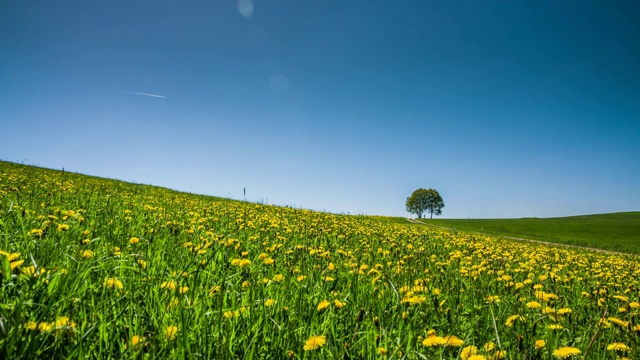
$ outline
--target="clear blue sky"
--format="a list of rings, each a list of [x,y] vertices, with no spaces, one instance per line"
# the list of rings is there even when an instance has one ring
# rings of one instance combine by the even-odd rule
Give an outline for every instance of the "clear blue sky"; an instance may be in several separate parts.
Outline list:
[[[543,217],[606,212],[640,210],[640,21],[640,1],[347,1],[251,0],[233,1],[46,1],[0,0],[0,159],[162,186],[192,192],[242,199],[246,187],[248,200],[337,212],[408,216],[403,202],[418,187],[439,189],[446,203],[442,217]]]

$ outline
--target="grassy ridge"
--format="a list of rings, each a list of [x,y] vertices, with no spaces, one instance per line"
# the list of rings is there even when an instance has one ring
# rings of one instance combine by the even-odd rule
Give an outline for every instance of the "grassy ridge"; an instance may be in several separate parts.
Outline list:
[[[457,230],[478,232],[488,234],[515,237],[597,248],[637,254],[640,254],[640,212],[622,212],[617,213],[551,218],[492,219],[426,219],[420,220],[426,224],[453,228]]]

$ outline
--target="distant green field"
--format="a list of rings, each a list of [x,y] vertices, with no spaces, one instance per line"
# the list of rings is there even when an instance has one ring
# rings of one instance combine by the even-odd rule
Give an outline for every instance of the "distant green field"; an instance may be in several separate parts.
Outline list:
[[[419,220],[425,224],[453,228],[462,231],[467,231],[553,242],[580,246],[584,246],[629,253],[640,254],[640,212],[615,213],[553,218],[490,219],[425,219]]]

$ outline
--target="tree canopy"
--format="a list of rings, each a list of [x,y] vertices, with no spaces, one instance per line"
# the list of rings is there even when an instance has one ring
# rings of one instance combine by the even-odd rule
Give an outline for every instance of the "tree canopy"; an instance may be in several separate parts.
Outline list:
[[[422,216],[425,212],[429,213],[432,219],[433,214],[440,215],[442,214],[442,209],[445,205],[440,193],[434,189],[425,189],[421,188],[414,191],[407,199],[406,204],[406,208],[409,213],[417,214],[418,218],[422,218]]]

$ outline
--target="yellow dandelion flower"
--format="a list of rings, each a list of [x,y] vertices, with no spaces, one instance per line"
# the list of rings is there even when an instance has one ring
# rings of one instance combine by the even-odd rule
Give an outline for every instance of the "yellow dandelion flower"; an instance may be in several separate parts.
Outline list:
[[[535,301],[531,301],[524,304],[529,308],[534,309],[541,308],[541,304],[539,302]]]
[[[177,326],[168,326],[165,330],[165,337],[169,340],[174,340],[178,331],[178,330]]]
[[[322,336],[312,335],[305,343],[305,344],[303,348],[304,351],[310,351],[315,350],[325,345],[326,343],[326,338],[323,334]]]
[[[144,337],[142,337],[138,335],[134,335],[131,339],[131,346],[135,346],[144,341]]]
[[[37,323],[33,321],[30,321],[24,324],[24,328],[28,330],[36,330],[37,328]]]
[[[14,261],[10,263],[10,269],[13,270],[14,270],[24,263],[24,260],[17,260],[19,261]]]
[[[301,282],[307,278],[307,276],[301,275],[299,276],[295,279],[299,282]]]
[[[562,347],[558,349],[557,349],[552,352],[552,355],[557,358],[564,359],[580,354],[581,352],[578,348],[570,347]]]
[[[525,318],[523,316],[519,315],[511,315],[506,321],[505,325],[508,327],[514,326],[513,325],[516,320],[522,321],[520,322],[525,322]]]
[[[460,354],[460,359],[464,360],[468,360],[471,356],[476,355],[478,352],[478,348],[475,346],[471,345],[462,349],[461,353]]]
[[[141,268],[146,269],[147,265],[147,262],[144,260],[138,260],[137,262]]]
[[[263,263],[266,265],[273,265],[275,261],[273,258],[267,258],[263,260]]]
[[[563,326],[559,324],[551,324],[547,326],[548,328],[549,329],[554,330],[558,330],[563,329]]]
[[[82,254],[82,256],[84,259],[88,259],[94,256],[95,255],[93,251],[89,250],[85,250]]]
[[[172,291],[176,289],[177,288],[177,284],[175,281],[171,280],[170,281],[166,281],[161,284],[160,286],[161,288],[165,288]]]
[[[442,345],[446,342],[444,338],[439,336],[433,335],[434,336],[429,336],[423,340],[422,345],[426,347],[430,347]]]
[[[317,305],[317,311],[322,311],[329,307],[330,303],[328,302],[330,301],[324,300]]]
[[[457,336],[453,335],[443,338],[445,339],[445,343],[444,344],[445,346],[458,347],[462,346],[464,344],[464,340],[459,339]]]
[[[546,341],[543,339],[539,339],[541,340],[535,340],[534,347],[537,351],[538,350],[546,346]]]
[[[281,274],[276,274],[273,279],[273,281],[278,282],[280,282],[284,280],[284,276]]]
[[[268,299],[264,302],[264,306],[267,307],[269,307],[275,304],[276,302],[276,301],[272,299]]]
[[[479,355],[478,354],[470,356],[467,360],[487,360],[487,358],[483,355]]]
[[[251,265],[251,261],[248,259],[242,259],[241,261],[240,259],[238,266],[242,268],[243,268],[247,267]]]
[[[501,301],[498,295],[492,295],[487,297],[487,303],[497,303]]]
[[[38,330],[42,332],[46,332],[50,331],[54,328],[54,324],[52,323],[43,322],[38,324]]]
[[[335,299],[334,302],[334,306],[338,309],[340,309],[344,307],[345,305],[345,303],[337,299]]]
[[[136,244],[141,240],[137,237],[131,237],[129,240],[130,244]]]
[[[490,356],[490,358],[491,360],[498,359],[504,359],[506,356],[506,351],[504,350],[499,350],[495,352]]]
[[[123,288],[123,284],[122,283],[119,279],[115,278],[106,278],[103,284],[104,287],[111,288],[121,289]]]
[[[612,351],[618,351],[625,352],[630,350],[630,349],[626,344],[622,343],[612,343],[607,346],[607,350]]]
[[[609,317],[608,320],[614,323],[619,326],[623,327],[624,328],[628,328],[629,324],[629,322],[625,321],[615,317]]]
[[[483,347],[486,352],[490,352],[494,350],[495,346],[495,343],[493,342],[487,342]]]
[[[189,289],[189,287],[185,286],[179,288],[179,293],[182,294],[186,293]]]

